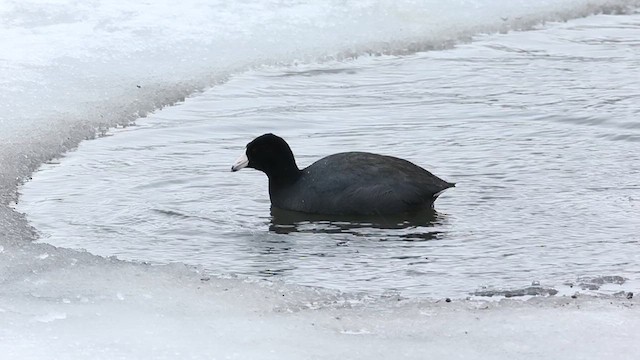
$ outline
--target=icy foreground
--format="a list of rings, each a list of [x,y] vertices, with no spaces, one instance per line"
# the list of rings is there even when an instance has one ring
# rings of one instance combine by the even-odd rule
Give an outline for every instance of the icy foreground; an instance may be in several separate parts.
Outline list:
[[[40,244],[5,248],[1,249],[3,284],[0,290],[0,353],[6,359],[132,359],[336,359],[448,358],[487,359],[561,358],[570,359],[633,359],[639,351],[640,317],[637,298],[550,297],[494,302],[460,301],[400,301],[396,299],[372,300],[306,288],[279,286],[258,286],[235,279],[209,279],[181,265],[155,266],[122,262]],[[27,271],[33,265],[34,255],[38,266]]]

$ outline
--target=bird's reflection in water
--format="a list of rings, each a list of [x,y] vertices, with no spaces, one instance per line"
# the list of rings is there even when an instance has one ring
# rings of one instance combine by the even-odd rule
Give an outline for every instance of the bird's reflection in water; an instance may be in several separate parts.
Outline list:
[[[436,225],[441,224],[446,217],[432,209],[426,209],[419,212],[391,215],[349,216],[308,214],[271,207],[271,216],[270,231],[280,234],[303,233],[346,234],[350,234],[355,236],[376,237],[383,241],[391,240],[420,241],[432,240],[438,237],[441,232],[436,230]]]

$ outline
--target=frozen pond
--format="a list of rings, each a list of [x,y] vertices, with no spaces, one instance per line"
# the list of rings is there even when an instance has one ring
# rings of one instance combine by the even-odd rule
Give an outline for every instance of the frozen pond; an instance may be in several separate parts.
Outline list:
[[[257,278],[275,278],[288,283],[375,294],[396,293],[410,297],[465,297],[479,289],[510,289],[526,287],[535,282],[555,288],[601,276],[639,279],[640,159],[640,108],[638,16],[601,16],[575,21],[544,30],[496,35],[454,49],[404,56],[366,57],[351,61],[251,71],[153,115],[96,141],[87,142],[56,165],[46,167],[24,188],[21,206],[47,243],[123,259],[159,263],[177,262],[200,266],[213,274],[235,274]],[[369,151],[406,158],[457,184],[438,199],[435,213],[416,222],[336,222],[272,217],[264,174],[250,170],[230,174],[229,169],[248,141],[267,131],[287,138],[302,167],[321,157],[340,151]]]

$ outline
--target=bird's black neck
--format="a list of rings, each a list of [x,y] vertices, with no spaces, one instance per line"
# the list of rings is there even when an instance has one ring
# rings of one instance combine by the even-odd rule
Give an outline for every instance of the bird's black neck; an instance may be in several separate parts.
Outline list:
[[[269,185],[270,189],[273,187],[286,187],[296,182],[300,177],[302,173],[294,162],[293,164],[282,165],[272,169],[267,173],[269,180]]]

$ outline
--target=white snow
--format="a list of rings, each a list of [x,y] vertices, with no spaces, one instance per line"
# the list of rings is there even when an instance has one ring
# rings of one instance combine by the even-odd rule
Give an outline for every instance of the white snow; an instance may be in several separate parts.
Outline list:
[[[638,300],[621,297],[554,297],[486,302],[466,300],[447,302],[443,300],[400,301],[396,298],[376,299],[347,295],[319,289],[271,284],[262,285],[237,279],[209,279],[182,265],[154,266],[122,262],[40,244],[9,249],[13,255],[2,262],[3,285],[0,290],[0,358],[7,359],[220,359],[416,359],[436,358],[483,359],[529,359],[552,358],[579,359],[634,359],[639,349],[640,319]],[[25,258],[30,251],[43,249],[55,256],[40,260],[43,264],[30,264]],[[7,268],[16,272],[7,277]]]
[[[450,2],[330,1],[328,5],[311,2],[240,2],[185,0],[178,5],[171,1],[137,2],[124,1],[8,0],[0,2],[0,227],[0,359],[427,359],[431,358],[498,359],[636,359],[640,349],[640,315],[636,298],[535,298],[528,301],[479,302],[475,301],[399,301],[395,299],[372,299],[295,286],[257,284],[236,279],[202,279],[196,271],[180,265],[152,266],[96,257],[90,254],[31,243],[35,235],[23,216],[12,211],[9,204],[18,199],[16,186],[40,165],[94,134],[97,127],[126,123],[225,79],[229,73],[252,67],[382,53],[394,53],[444,46],[480,32],[525,27],[547,20],[561,20],[603,10],[610,7],[639,5],[639,1],[454,1]]]

